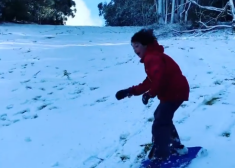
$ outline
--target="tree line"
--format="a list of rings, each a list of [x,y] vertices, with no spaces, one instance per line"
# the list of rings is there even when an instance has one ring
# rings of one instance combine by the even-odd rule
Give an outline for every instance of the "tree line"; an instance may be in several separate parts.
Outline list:
[[[74,1],[72,0],[0,0],[0,21],[7,22],[29,23],[45,24],[56,25],[61,25],[65,24],[66,21],[69,16],[74,17],[76,11],[75,7],[76,5]]]
[[[194,27],[202,27],[206,28],[212,26],[224,24],[234,26],[235,22],[235,13],[234,6],[235,0],[133,0],[111,0],[109,3],[101,2],[98,4],[99,16],[103,16],[105,21],[106,26],[144,26],[153,24],[157,23],[161,24],[178,23],[190,23]]]
[[[106,26],[145,26],[155,24],[162,24],[177,23],[186,24],[191,23],[193,28],[209,28],[212,26],[218,26],[223,27],[230,26],[235,28],[235,10],[234,8],[235,0],[112,0],[109,2],[100,2],[98,5],[99,16],[103,16]],[[0,0],[0,21],[10,22],[31,23],[43,24],[60,25],[66,24],[67,18],[75,16],[76,8],[75,10],[76,5],[74,0]]]

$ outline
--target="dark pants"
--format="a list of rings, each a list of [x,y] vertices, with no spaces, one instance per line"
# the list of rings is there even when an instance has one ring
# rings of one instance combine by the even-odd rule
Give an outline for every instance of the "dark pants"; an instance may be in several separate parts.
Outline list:
[[[177,102],[160,102],[160,103],[154,113],[154,121],[152,126],[153,144],[154,152],[154,156],[160,158],[165,158],[169,156],[170,154],[170,145],[172,142],[172,146],[177,148],[181,143],[176,129],[174,125],[172,120],[175,112],[183,102],[184,101],[181,101]]]

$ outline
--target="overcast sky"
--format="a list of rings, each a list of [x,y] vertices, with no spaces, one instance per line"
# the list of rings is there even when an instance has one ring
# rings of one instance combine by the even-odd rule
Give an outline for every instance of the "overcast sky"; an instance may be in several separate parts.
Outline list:
[[[66,25],[85,26],[104,26],[104,22],[103,17],[99,17],[99,13],[97,5],[101,2],[108,2],[111,0],[74,0],[76,3],[76,8],[77,10],[75,18],[69,18],[67,22],[66,21]]]

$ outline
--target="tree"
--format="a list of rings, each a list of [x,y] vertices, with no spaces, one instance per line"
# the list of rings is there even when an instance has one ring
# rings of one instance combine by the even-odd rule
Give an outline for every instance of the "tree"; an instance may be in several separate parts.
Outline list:
[[[172,4],[171,17],[171,23],[175,22],[174,21],[174,17],[175,15],[174,16],[175,12],[175,0],[172,0]]]
[[[108,3],[99,3],[98,6],[99,11],[99,15],[104,17],[106,26],[136,26],[152,24],[157,22],[157,15],[155,11],[155,5],[152,0],[137,0],[133,1],[129,0],[112,0]]]
[[[234,6],[235,0],[134,0],[111,0],[111,3],[100,3],[98,6],[100,16],[103,15],[107,26],[138,26],[147,25],[155,23],[161,24],[166,23],[164,24],[172,23],[191,24],[191,28],[201,28],[206,29],[212,26],[221,27],[235,27],[235,13]],[[228,25],[222,26],[221,23],[225,23]],[[221,26],[216,26],[219,24]]]
[[[74,12],[75,14],[76,10],[71,8],[76,6],[75,2],[72,0],[19,0],[1,0],[0,7],[0,9],[2,16],[0,19],[11,22],[14,21],[32,22],[42,24],[58,24],[62,25],[68,19],[66,18],[70,16],[74,17]]]

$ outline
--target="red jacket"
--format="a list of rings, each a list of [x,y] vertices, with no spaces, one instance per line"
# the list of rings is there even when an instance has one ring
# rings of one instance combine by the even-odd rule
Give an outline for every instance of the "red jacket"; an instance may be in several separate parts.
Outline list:
[[[132,86],[130,89],[132,95],[140,95],[148,91],[151,97],[157,96],[160,101],[187,101],[189,97],[189,85],[187,79],[182,74],[181,70],[175,61],[170,57],[164,53],[164,49],[162,45],[159,45],[157,41],[155,41],[154,44],[147,46],[146,51],[144,57],[139,62],[144,63],[145,69],[147,76],[143,82],[136,86]]]

